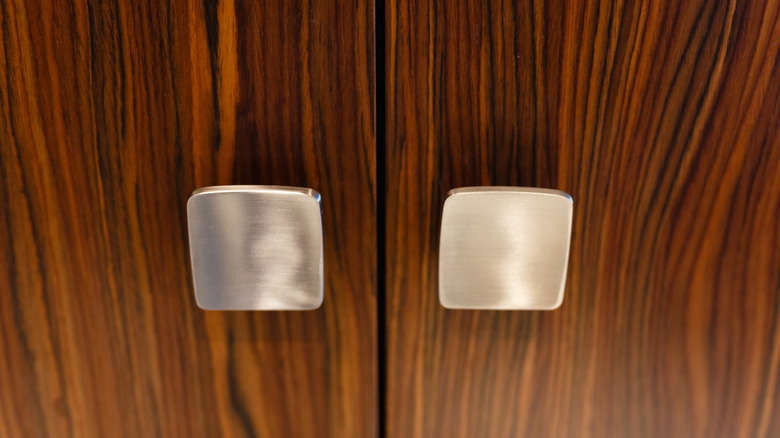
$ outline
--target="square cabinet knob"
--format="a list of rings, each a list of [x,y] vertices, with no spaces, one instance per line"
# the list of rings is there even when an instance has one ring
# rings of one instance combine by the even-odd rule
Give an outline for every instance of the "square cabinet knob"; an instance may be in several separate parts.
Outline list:
[[[195,295],[198,306],[208,310],[305,310],[318,308],[322,304],[324,275],[322,223],[319,194],[311,189],[275,186],[217,186],[196,190],[189,199],[187,207],[190,248]]]
[[[444,203],[441,227],[439,265],[439,298],[443,307],[457,309],[537,310],[551,310],[560,306],[563,299],[571,232],[573,205],[571,197],[564,192],[546,189],[513,187],[471,187],[452,190]]]

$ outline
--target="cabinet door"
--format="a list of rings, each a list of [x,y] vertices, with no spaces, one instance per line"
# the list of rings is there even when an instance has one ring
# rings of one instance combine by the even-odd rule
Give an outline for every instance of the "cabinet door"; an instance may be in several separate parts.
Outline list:
[[[373,2],[338,4],[328,1],[148,1],[130,2],[2,0],[0,4],[0,172],[0,436],[167,436],[305,436],[366,437],[377,433],[376,254]],[[322,194],[326,279],[324,305],[309,312],[207,312],[196,308],[189,270],[185,202],[194,188],[217,184],[279,184],[311,187]]]
[[[385,3],[387,208],[386,355],[386,430],[389,437],[565,436],[588,437],[739,437],[780,435],[780,160],[780,3],[775,1],[693,2],[631,1],[436,1],[390,0]],[[561,309],[545,312],[458,311],[442,309],[437,300],[437,248],[442,200],[451,188],[477,185],[516,185],[554,188],[570,192],[574,201],[573,235],[565,297]]]

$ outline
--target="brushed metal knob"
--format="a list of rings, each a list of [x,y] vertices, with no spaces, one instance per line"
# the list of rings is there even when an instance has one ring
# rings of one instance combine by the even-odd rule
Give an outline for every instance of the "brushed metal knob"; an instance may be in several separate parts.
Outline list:
[[[439,267],[439,299],[443,307],[457,309],[552,310],[560,306],[563,299],[569,249],[573,209],[572,198],[567,194],[558,190],[516,187],[470,187],[451,190],[443,206],[440,242]]]
[[[199,307],[208,310],[306,310],[318,308],[322,304],[324,277],[323,243],[320,201],[320,195],[311,189],[279,186],[214,186],[196,190],[188,200],[187,209],[191,262],[196,301]]]

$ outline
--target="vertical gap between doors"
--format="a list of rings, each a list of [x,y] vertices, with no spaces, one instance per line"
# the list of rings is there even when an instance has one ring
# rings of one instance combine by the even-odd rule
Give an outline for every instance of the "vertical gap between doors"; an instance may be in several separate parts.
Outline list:
[[[379,436],[384,438],[387,434],[387,321],[385,312],[387,252],[386,246],[387,236],[386,215],[387,173],[387,147],[385,135],[386,120],[385,113],[387,106],[385,91],[385,0],[375,0],[374,5],[374,42],[376,98],[376,181],[377,249],[377,293],[376,297],[377,313],[377,349],[379,354],[377,360],[378,367],[377,374],[378,383],[379,413],[378,420]]]
[[[387,344],[386,321],[386,195],[387,188],[386,173],[387,148],[386,141],[386,112],[385,77],[386,73],[385,64],[385,0],[376,0],[374,5],[375,49],[376,131],[376,157],[375,161],[377,168],[376,174],[377,200],[377,292],[376,299],[377,305],[378,393],[378,427],[379,437],[385,437],[387,433],[387,415],[386,411],[387,403],[386,393],[387,387]]]

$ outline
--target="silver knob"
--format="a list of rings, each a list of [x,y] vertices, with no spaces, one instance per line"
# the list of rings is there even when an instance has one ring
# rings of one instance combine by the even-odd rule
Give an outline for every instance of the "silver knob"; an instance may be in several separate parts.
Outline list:
[[[564,192],[546,189],[514,187],[469,187],[450,191],[443,208],[441,227],[439,265],[439,300],[445,308],[462,309],[551,310],[560,306],[563,299],[571,232],[573,205],[571,197]]]
[[[279,186],[215,186],[196,190],[188,200],[187,209],[191,262],[196,301],[199,307],[209,310],[306,310],[319,308],[323,299],[324,269],[320,195],[311,189]]]

